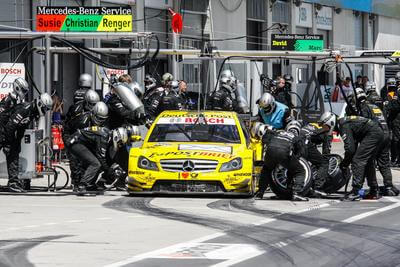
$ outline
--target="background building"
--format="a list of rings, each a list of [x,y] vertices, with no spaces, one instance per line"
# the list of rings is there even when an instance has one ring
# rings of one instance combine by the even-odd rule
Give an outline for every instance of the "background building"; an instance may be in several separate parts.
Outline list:
[[[184,27],[179,37],[179,47],[183,49],[202,49],[209,47],[231,50],[270,50],[270,34],[280,32],[276,30],[268,30],[275,22],[285,26],[284,33],[310,34],[323,34],[325,49],[348,51],[375,49],[394,49],[400,46],[400,2],[395,0],[177,0],[40,0],[36,1],[24,0],[7,0],[2,2],[0,13],[0,31],[19,30],[35,30],[36,6],[93,6],[104,5],[109,6],[130,5],[134,12],[133,23],[135,31],[151,31],[157,34],[161,43],[161,48],[172,48],[172,34],[169,15],[167,9],[170,8],[182,14]],[[268,62],[252,64],[245,60],[230,60],[229,66],[247,86],[251,79],[258,82],[258,73],[264,73],[272,77],[288,73],[292,74],[297,91],[301,96],[311,75],[311,64],[299,63],[293,64],[285,60],[272,60]],[[88,72],[96,77],[96,67],[77,54],[53,55],[52,82],[54,89],[64,99],[66,107],[70,104],[80,72]],[[189,84],[189,90],[205,92],[214,86],[216,73],[222,63],[203,60],[193,57],[185,57],[178,62],[178,79],[186,79]],[[396,72],[399,68],[361,64],[351,66],[353,76],[364,75],[376,81],[379,87],[383,86],[386,78]],[[36,53],[29,53],[27,48],[17,62],[25,63],[26,70],[31,73],[38,87],[44,87],[43,56]],[[134,70],[131,74],[140,81],[146,72],[158,77],[167,71],[171,71],[171,57],[159,56],[156,61],[140,70]],[[90,47],[120,47],[122,42],[91,40],[84,43]],[[13,62],[22,48],[16,48],[9,52],[0,54],[0,62]],[[11,40],[1,40],[0,49],[13,45],[17,41]],[[325,82],[328,87],[333,87],[336,77],[331,73]],[[111,59],[117,63],[126,62],[127,58],[122,57]],[[95,89],[101,90],[102,82],[96,78]],[[42,41],[36,41],[32,46],[43,46]],[[343,76],[349,76],[348,69],[342,69]],[[220,40],[234,37],[243,37],[232,40]],[[260,90],[259,85],[255,84],[254,89]]]

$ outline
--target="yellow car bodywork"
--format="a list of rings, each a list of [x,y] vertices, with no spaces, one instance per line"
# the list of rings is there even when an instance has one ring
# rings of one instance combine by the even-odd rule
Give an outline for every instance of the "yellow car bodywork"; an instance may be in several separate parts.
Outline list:
[[[252,195],[255,191],[259,170],[254,163],[262,159],[262,148],[259,140],[252,139],[243,125],[235,112],[211,111],[200,112],[207,122],[219,122],[216,120],[227,119],[234,120],[240,136],[240,143],[184,142],[149,142],[149,137],[159,120],[183,118],[197,119],[200,113],[184,111],[165,111],[157,117],[146,136],[141,147],[131,148],[129,154],[128,193],[132,194],[142,192],[171,192],[167,189],[163,189],[163,185],[169,184],[175,188],[172,193],[181,192],[209,192],[226,194],[228,193]],[[231,171],[220,171],[221,165],[236,158],[241,158],[242,168]],[[191,171],[179,170],[182,163],[188,165],[189,161],[197,164],[211,164],[208,170],[197,170]],[[144,158],[152,162],[153,169],[139,167],[139,161]],[[206,188],[206,184],[212,185],[211,192]]]

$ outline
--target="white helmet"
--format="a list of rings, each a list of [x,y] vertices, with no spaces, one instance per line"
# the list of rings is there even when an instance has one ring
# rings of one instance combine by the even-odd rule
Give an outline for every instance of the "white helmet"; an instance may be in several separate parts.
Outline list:
[[[331,112],[326,112],[321,115],[319,122],[320,125],[325,125],[329,127],[330,129],[329,134],[331,134],[336,125],[336,121],[337,119],[335,114]]]
[[[38,110],[38,112],[40,116],[44,116],[45,113],[51,109],[53,105],[53,101],[51,96],[47,93],[42,93],[39,98],[36,99],[36,106]]]
[[[268,126],[267,125],[260,122],[257,122],[253,124],[250,131],[253,138],[261,138],[265,133],[268,128]]]
[[[91,88],[92,84],[92,77],[91,75],[87,73],[84,73],[80,75],[79,80],[79,87],[90,88]]]
[[[174,79],[173,75],[167,72],[168,73],[163,74],[161,81],[162,85],[167,86],[165,85],[169,85],[167,84]]]
[[[367,96],[366,95],[365,91],[361,88],[357,88],[355,89],[356,95],[356,99],[360,101],[361,100],[365,100]]]
[[[128,140],[128,135],[127,131],[124,127],[120,127],[112,131],[112,136],[113,146],[115,150],[115,152],[119,148],[126,144]]]
[[[142,98],[143,94],[144,94],[144,90],[143,87],[141,87],[139,83],[135,81],[133,82],[128,84],[128,88],[129,88],[135,93],[138,98]]]
[[[16,79],[15,79],[13,83],[13,92],[14,92],[16,96],[20,98],[20,100],[24,100],[27,93],[29,89],[29,86],[26,80],[20,77]]]
[[[222,70],[220,77],[220,83],[222,84],[226,84],[230,86],[232,86],[236,83],[236,79],[233,72],[231,70],[227,69],[223,71]]]
[[[221,78],[226,77],[230,79],[235,79],[235,75],[234,74],[231,70],[227,69],[223,71],[222,71],[220,76]]]
[[[95,90],[89,89],[85,94],[86,109],[89,110],[91,110],[95,105],[97,103],[100,101],[100,98],[98,94]]]
[[[258,106],[262,109],[263,109],[266,114],[271,114],[274,110],[276,105],[275,98],[269,93],[264,93],[261,97],[257,102]]]
[[[103,102],[97,102],[92,109],[91,114],[92,121],[95,125],[99,126],[103,125],[108,118],[108,109],[107,105]]]
[[[301,128],[302,126],[300,122],[296,120],[292,120],[292,121],[288,123],[285,129],[287,132],[291,132],[292,133],[296,136],[299,136],[301,131]]]
[[[368,94],[374,91],[376,91],[376,86],[375,82],[369,81],[368,81],[365,86],[365,90],[367,93]]]

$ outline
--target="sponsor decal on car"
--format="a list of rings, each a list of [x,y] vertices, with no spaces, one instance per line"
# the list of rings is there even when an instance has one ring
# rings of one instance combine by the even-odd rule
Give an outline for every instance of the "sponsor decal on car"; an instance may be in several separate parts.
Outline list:
[[[253,174],[249,173],[236,173],[232,175],[236,176],[250,176]]]
[[[198,119],[199,118],[183,117],[161,117],[157,122],[157,124],[193,124],[197,123]],[[235,120],[232,118],[213,118],[205,117],[204,119],[207,124],[228,125],[236,125]]]
[[[184,179],[188,179],[189,177],[193,179],[196,179],[198,177],[199,173],[193,172],[182,172],[178,175]]]
[[[133,174],[141,175],[145,174],[145,172],[139,171],[129,171],[129,174],[135,175]]]
[[[235,156],[234,155],[226,153],[211,152],[185,151],[172,151],[168,152],[160,153],[154,152],[149,155],[149,158],[164,156],[209,156],[223,158],[227,159],[231,159]]]
[[[178,147],[179,150],[199,150],[210,151],[227,153],[231,154],[232,152],[232,147],[230,146],[212,145],[194,144],[180,144]]]

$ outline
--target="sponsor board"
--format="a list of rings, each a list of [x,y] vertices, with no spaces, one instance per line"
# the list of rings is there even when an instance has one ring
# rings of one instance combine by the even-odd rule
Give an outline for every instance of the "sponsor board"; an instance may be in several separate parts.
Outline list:
[[[324,41],[322,35],[315,35],[293,34],[271,34],[271,50],[280,50],[291,51],[308,52],[312,51],[315,52],[322,51],[324,48]]]
[[[25,65],[22,63],[0,63],[0,82],[1,80],[0,87],[0,100],[6,97],[13,89],[13,83],[15,79],[20,78],[24,78],[25,80]]]
[[[48,31],[63,32],[132,32],[132,10],[130,6],[118,7],[86,7],[82,6],[78,7],[56,6],[37,6],[36,27],[36,31],[44,32]]]

